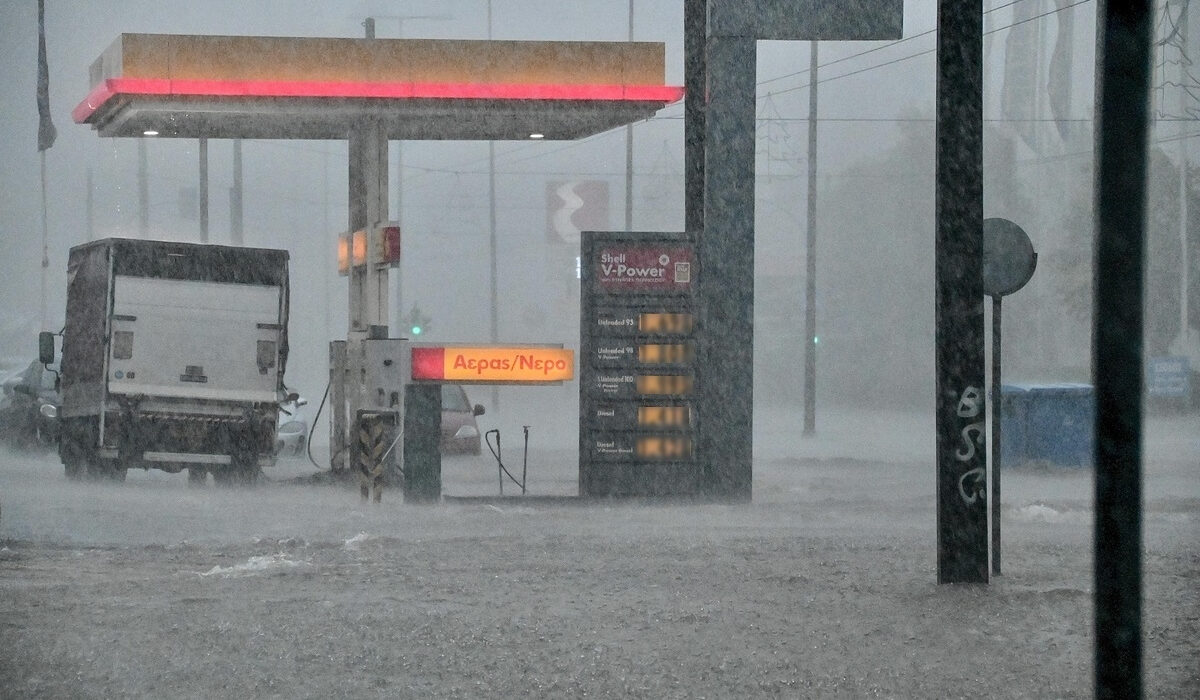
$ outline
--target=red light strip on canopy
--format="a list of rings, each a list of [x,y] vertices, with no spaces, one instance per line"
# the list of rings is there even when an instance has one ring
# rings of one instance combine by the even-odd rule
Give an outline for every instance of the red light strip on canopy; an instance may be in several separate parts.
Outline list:
[[[674,103],[684,96],[683,87],[645,85],[593,84],[494,84],[472,83],[396,83],[293,81],[180,80],[146,78],[111,78],[103,81],[71,112],[75,123],[83,123],[110,99],[121,94],[150,96],[209,97],[265,97],[419,99],[613,101]]]

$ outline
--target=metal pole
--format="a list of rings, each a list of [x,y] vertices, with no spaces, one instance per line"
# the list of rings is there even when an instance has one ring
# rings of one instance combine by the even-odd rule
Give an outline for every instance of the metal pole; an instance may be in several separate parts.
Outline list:
[[[626,170],[625,187],[625,231],[633,231],[633,127],[632,123],[626,126],[626,154],[625,166]],[[634,34],[634,0],[629,0],[628,19],[628,41],[632,42]]]
[[[139,234],[142,239],[148,238],[149,221],[148,164],[146,137],[137,139],[138,149],[138,186],[139,208]]]
[[[986,583],[989,579],[988,526],[986,456],[985,342],[982,273],[983,230],[982,123],[982,0],[939,0],[937,49],[935,219],[937,498],[937,583]]]
[[[233,146],[233,183],[230,197],[231,241],[234,246],[244,246],[243,199],[243,180],[242,139],[235,139]],[[328,232],[328,226],[324,229]]]
[[[39,152],[40,162],[41,206],[42,240],[42,252],[40,286],[40,330],[48,330],[47,291],[47,280],[49,263],[48,250],[48,220],[46,162],[46,153],[44,149]]]
[[[521,492],[523,496],[526,495],[528,446],[529,442],[529,425],[523,426],[524,438],[524,445],[523,462],[521,486]]]
[[[493,344],[498,343],[498,272],[497,259],[498,255],[496,213],[495,160],[494,141],[488,140],[488,200],[489,222],[490,280],[490,339]],[[488,41],[492,40],[492,1],[487,2],[487,31]],[[499,408],[499,387],[492,385],[491,399],[493,411]]]
[[[684,99],[685,119],[685,229],[689,234],[696,235],[704,228],[705,136],[705,112],[706,60],[705,56],[707,0],[684,0],[685,95]]]
[[[401,235],[401,246],[403,246],[405,231],[403,223],[403,140],[396,140],[397,165],[396,174],[396,209],[394,219],[400,227]],[[404,320],[402,272],[404,260],[404,255],[402,250],[400,259],[393,271],[395,278],[395,303],[398,334],[407,336],[410,330],[405,328]]]
[[[322,259],[337,248],[337,237],[330,224],[329,169],[329,151],[322,149],[322,219],[323,243],[317,255],[317,259]],[[336,278],[336,260],[333,264],[325,263],[325,284],[326,292],[324,296],[325,326],[326,337],[331,338],[333,333],[331,300],[334,296],[334,282]],[[235,164],[239,162],[240,140],[235,147]],[[240,240],[236,240],[234,245],[241,245]],[[332,246],[328,242],[332,233]],[[235,168],[235,174],[239,171]]]
[[[354,126],[349,135],[349,211],[348,230],[352,232],[361,230],[369,232],[370,228],[387,219],[388,204],[387,187],[387,140],[380,122],[368,121]],[[367,245],[367,264],[361,268],[352,265],[350,270],[349,325],[350,337],[369,334],[372,326],[387,327],[388,321],[387,268],[377,269],[373,246]]]
[[[94,201],[94,177],[92,168],[86,168],[86,195],[85,202],[87,225],[86,231],[87,241],[94,240],[95,230]]]
[[[816,363],[817,341],[816,318],[816,238],[817,216],[817,178],[818,42],[811,41],[810,49],[809,117],[808,122],[808,198],[806,239],[805,352],[804,399],[804,421],[803,436],[815,435],[816,421]]]
[[[1149,0],[1101,3],[1098,14],[1097,129],[1096,225],[1094,295],[1093,368],[1096,404],[1095,427],[1095,524],[1094,557],[1095,693],[1098,698],[1140,698],[1142,694],[1142,584],[1141,579],[1143,324],[1145,234],[1144,230],[1147,120],[1153,8]]]
[[[992,575],[1001,575],[1001,471],[1002,467],[1001,444],[1002,419],[1001,336],[1002,296],[992,296],[992,357],[991,410],[990,419],[992,431],[991,490],[991,519]]]
[[[1187,355],[1190,350],[1189,315],[1189,252],[1187,242],[1188,223],[1187,148],[1188,139],[1184,137],[1188,122],[1183,120],[1188,113],[1187,104],[1189,93],[1185,86],[1189,84],[1188,68],[1190,63],[1186,48],[1187,44],[1188,11],[1189,3],[1184,2],[1179,19],[1180,83],[1180,138],[1178,143],[1179,155],[1179,232],[1181,252],[1180,263],[1180,329],[1178,354]]]
[[[208,139],[201,136],[199,140],[199,209],[200,243],[209,243],[209,184]]]

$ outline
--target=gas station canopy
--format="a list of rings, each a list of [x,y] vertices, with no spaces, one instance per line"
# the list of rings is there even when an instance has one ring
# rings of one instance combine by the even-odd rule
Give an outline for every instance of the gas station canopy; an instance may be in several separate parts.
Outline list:
[[[263,37],[123,34],[90,66],[91,93],[71,112],[75,122],[90,124],[104,137],[140,136],[275,139],[343,139],[365,123],[378,122],[389,140],[449,139],[474,140],[577,139],[643,119],[683,96],[683,88],[664,85],[664,45],[657,42],[561,42]]]

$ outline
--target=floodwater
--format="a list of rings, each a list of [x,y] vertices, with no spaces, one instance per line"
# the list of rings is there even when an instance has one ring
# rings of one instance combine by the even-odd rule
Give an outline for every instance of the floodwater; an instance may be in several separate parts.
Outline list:
[[[932,417],[906,413],[845,413],[823,419],[816,439],[793,438],[796,412],[758,412],[753,504],[741,505],[539,504],[535,499],[409,506],[393,491],[378,505],[361,503],[354,485],[304,485],[313,465],[299,459],[281,461],[257,489],[188,488],[186,475],[132,472],[124,484],[71,483],[52,453],[0,453],[0,696],[11,697],[735,697],[1090,697],[1092,693],[1091,473],[1086,469],[1037,468],[1004,472],[1003,573],[987,585],[936,585]],[[1194,416],[1152,417],[1147,428],[1144,579],[1145,684],[1148,697],[1195,697],[1200,681],[1200,436]],[[564,431],[533,430],[527,464],[531,494],[570,494],[575,478],[571,442]],[[482,457],[447,457],[443,489],[447,495],[496,495],[497,469],[486,448]],[[519,429],[505,432],[504,455],[511,472],[523,461]]]

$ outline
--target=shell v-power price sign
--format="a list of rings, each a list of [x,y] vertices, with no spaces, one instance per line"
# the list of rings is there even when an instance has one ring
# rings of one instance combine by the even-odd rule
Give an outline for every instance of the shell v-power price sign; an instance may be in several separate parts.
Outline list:
[[[698,331],[695,288],[698,271],[693,242],[683,233],[586,232],[582,235],[581,275],[580,406],[580,494],[586,496],[688,496],[697,494],[702,486],[693,437],[699,420],[697,413],[696,339]]]

